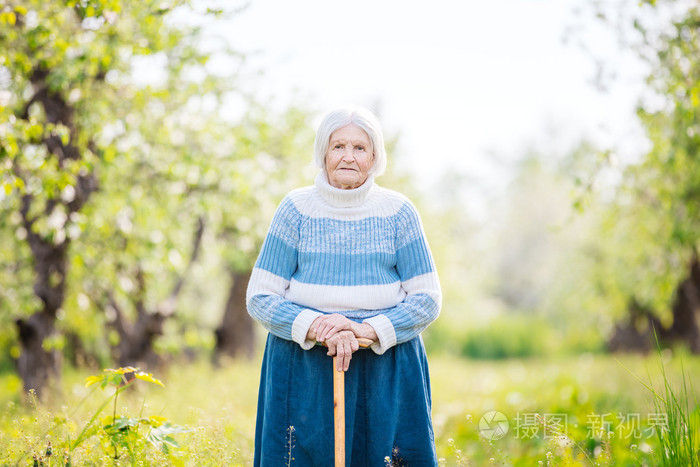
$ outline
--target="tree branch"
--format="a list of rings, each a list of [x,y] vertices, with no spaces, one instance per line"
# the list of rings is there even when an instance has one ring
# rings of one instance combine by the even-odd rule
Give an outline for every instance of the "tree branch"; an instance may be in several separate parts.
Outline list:
[[[184,285],[185,280],[194,263],[198,258],[201,247],[201,242],[205,226],[204,221],[202,216],[198,216],[196,227],[194,234],[192,251],[187,265],[184,271],[177,277],[176,282],[169,296],[159,307],[160,312],[166,317],[171,316],[175,311],[175,307],[177,299]]]

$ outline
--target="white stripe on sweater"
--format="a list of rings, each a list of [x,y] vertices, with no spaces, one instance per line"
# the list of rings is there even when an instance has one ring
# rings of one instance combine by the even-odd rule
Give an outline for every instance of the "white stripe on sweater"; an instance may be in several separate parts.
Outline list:
[[[284,298],[305,307],[312,307],[324,312],[343,312],[359,310],[377,310],[394,306],[405,298],[406,293],[399,282],[381,285],[341,286],[310,284],[301,283],[292,278],[289,288]],[[358,315],[357,318],[364,318],[375,315],[377,313],[367,313],[366,316]],[[352,316],[354,313],[342,313],[347,316]]]

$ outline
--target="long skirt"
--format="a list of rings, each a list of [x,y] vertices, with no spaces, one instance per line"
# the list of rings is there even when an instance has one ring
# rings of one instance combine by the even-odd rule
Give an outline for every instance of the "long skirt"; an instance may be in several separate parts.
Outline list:
[[[427,361],[421,337],[390,348],[381,356],[368,349],[361,349],[354,353],[345,379],[346,466],[437,466],[437,461],[431,417],[431,395]],[[315,466],[326,467],[334,465],[333,373],[332,357],[326,355],[327,348],[319,346],[304,351],[297,343],[268,334],[262,367],[257,414],[254,465],[266,467],[295,466]]]

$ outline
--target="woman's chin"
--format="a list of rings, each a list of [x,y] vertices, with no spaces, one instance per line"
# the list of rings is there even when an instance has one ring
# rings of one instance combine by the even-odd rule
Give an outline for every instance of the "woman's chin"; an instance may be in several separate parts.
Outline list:
[[[351,189],[359,187],[364,181],[355,176],[351,177],[345,176],[347,177],[336,177],[334,180],[330,181],[330,184],[335,187],[341,189]]]

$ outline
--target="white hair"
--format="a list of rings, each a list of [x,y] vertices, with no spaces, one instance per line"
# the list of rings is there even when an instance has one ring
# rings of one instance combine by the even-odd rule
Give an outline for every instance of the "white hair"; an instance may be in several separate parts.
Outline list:
[[[331,136],[333,132],[350,124],[355,124],[366,132],[370,140],[374,157],[374,161],[369,173],[378,176],[383,173],[387,164],[387,159],[382,130],[377,117],[368,109],[361,107],[349,107],[334,110],[328,113],[321,122],[316,134],[314,146],[314,162],[320,168],[325,169],[325,159]]]

